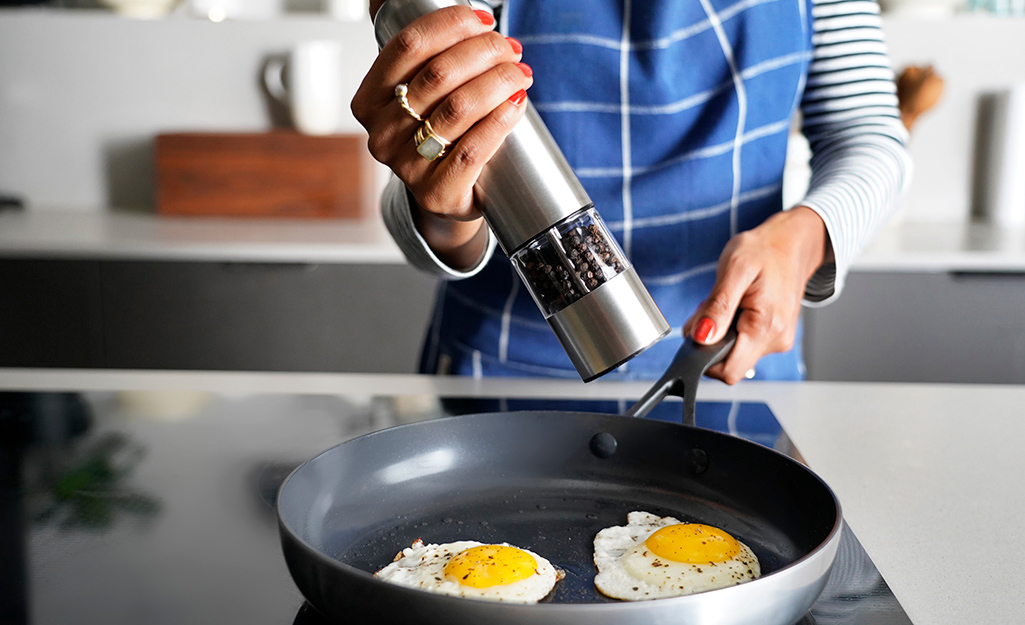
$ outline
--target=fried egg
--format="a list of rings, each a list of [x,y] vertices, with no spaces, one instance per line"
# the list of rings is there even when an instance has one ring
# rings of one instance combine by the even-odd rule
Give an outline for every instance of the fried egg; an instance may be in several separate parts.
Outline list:
[[[759,577],[761,573],[759,562],[751,549],[721,529],[699,523],[682,523],[673,517],[660,517],[647,512],[634,511],[627,514],[627,526],[615,526],[601,530],[594,539],[594,561],[598,571],[594,582],[598,590],[609,597],[626,600],[643,600],[687,595],[736,585]]]
[[[486,544],[470,541],[426,545],[419,539],[410,547],[402,550],[391,563],[374,574],[377,578],[393,583],[437,593],[480,599],[519,603],[536,603],[551,592],[555,583],[565,575],[544,558],[532,552],[506,544]]]

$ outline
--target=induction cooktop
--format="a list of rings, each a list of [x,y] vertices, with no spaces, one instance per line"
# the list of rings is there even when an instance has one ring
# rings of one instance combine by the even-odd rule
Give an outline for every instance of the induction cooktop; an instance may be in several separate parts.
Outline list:
[[[408,399],[289,394],[223,395],[190,392],[132,393],[114,391],[85,393],[0,393],[0,623],[16,625],[53,625],[71,622],[135,625],[248,623],[321,625],[326,622],[304,600],[287,573],[276,529],[274,505],[276,490],[292,468],[334,444],[384,427],[454,413],[538,407],[536,401],[426,398],[411,408]],[[845,527],[832,575],[824,592],[800,624],[901,625],[911,622],[853,533]],[[759,403],[698,403],[698,425],[734,434],[798,457],[769,408]],[[560,402],[542,402],[551,409],[623,412],[625,402]],[[649,418],[679,421],[683,410],[679,401],[664,401]]]

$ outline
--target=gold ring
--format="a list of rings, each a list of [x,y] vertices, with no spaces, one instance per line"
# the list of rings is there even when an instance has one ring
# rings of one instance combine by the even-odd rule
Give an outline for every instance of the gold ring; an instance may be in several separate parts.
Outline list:
[[[447,140],[435,133],[429,121],[425,119],[415,134],[414,140],[417,145],[417,152],[430,162],[445,155],[447,147],[451,145],[451,141]]]
[[[418,121],[423,121],[420,115],[413,110],[409,103],[407,98],[408,90],[408,84],[404,83],[399,83],[395,88],[394,93],[401,107],[405,111],[411,116]]]

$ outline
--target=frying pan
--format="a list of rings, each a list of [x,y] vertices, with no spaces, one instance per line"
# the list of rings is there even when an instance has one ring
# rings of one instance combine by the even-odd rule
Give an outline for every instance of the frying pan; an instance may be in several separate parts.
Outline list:
[[[671,624],[792,625],[812,606],[829,577],[841,533],[842,518],[839,503],[827,485],[801,463],[754,442],[693,426],[695,388],[701,375],[733,346],[734,333],[715,346],[699,346],[687,340],[664,375],[625,416],[555,411],[506,412],[450,417],[395,427],[343,442],[295,469],[279,490],[277,510],[283,550],[290,574],[307,600],[324,615],[346,622],[423,625],[556,623],[571,625],[601,625],[617,623]],[[688,596],[637,602],[620,602],[603,597],[594,587],[593,538],[601,528],[625,524],[627,512],[639,510],[720,527],[751,547],[761,562],[763,577],[740,585]],[[536,552],[567,573],[549,597],[535,605],[510,604],[440,595],[379,581],[371,575],[419,537],[429,544],[471,539],[485,543],[507,543]],[[639,419],[670,393],[684,397],[685,424]]]

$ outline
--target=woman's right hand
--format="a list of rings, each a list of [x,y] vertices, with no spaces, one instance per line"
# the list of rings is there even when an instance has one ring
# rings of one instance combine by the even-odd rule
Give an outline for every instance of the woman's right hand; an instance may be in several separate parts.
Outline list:
[[[422,235],[441,260],[455,268],[467,268],[479,259],[486,241],[481,215],[475,203],[474,186],[483,168],[524,113],[525,91],[531,84],[531,68],[520,62],[522,45],[495,32],[493,16],[465,5],[439,9],[414,21],[386,43],[356,93],[351,105],[353,114],[369,133],[368,148],[375,158],[389,167],[408,188],[419,207],[414,208],[414,219]],[[408,84],[407,100],[411,108],[423,118],[428,119],[436,134],[453,142],[445,155],[430,162],[417,152],[414,136],[421,124],[400,106],[394,87],[402,82]],[[372,13],[383,3],[373,2]]]

